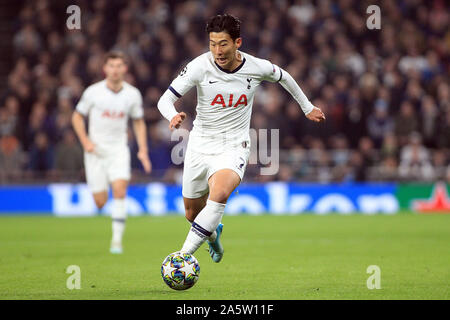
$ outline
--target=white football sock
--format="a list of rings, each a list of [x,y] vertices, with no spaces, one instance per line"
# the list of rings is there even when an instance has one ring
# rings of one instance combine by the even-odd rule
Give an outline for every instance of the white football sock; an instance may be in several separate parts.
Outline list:
[[[115,243],[121,244],[125,228],[125,224],[127,215],[125,199],[113,199],[113,204],[111,216],[112,218],[112,242]]]
[[[216,240],[217,236],[217,232],[215,229],[214,231],[209,238],[207,238],[208,241],[213,242]],[[190,225],[192,226],[192,222],[191,222],[187,220]],[[220,221],[219,223],[221,223]]]
[[[181,251],[186,252],[192,254],[200,247],[205,240],[215,237],[214,233],[221,220],[224,213],[225,204],[219,203],[211,200],[207,200],[207,204],[198,215],[192,224],[189,232],[181,250]]]

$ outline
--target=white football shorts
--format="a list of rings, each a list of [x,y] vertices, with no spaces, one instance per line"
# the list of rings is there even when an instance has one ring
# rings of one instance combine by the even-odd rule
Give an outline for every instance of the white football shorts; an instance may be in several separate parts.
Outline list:
[[[184,163],[182,190],[183,197],[191,199],[200,198],[209,192],[208,179],[216,172],[223,169],[230,169],[237,173],[242,181],[250,155],[250,145],[249,141],[242,142],[242,144],[232,148],[228,148],[221,153],[217,154],[205,154],[192,150],[188,145],[186,152]]]
[[[105,153],[100,155],[95,153],[89,153],[85,152],[84,155],[85,170],[87,183],[92,193],[96,193],[109,190],[109,184],[116,180],[130,180],[131,175],[130,152],[128,147],[123,147],[111,152]]]

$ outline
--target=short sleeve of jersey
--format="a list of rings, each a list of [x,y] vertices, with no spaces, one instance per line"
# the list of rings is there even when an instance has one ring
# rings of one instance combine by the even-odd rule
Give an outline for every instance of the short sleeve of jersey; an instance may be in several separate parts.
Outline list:
[[[87,116],[90,110],[93,105],[92,96],[91,98],[92,92],[92,88],[88,87],[83,93],[80,100],[76,106],[75,110],[85,116]]]
[[[135,89],[134,92],[135,92],[133,100],[133,103],[130,112],[130,117],[133,119],[138,119],[143,117],[144,116],[143,103],[143,99],[141,93],[140,94],[139,90]]]
[[[188,92],[192,87],[196,86],[199,81],[198,79],[200,75],[201,70],[198,59],[195,59],[187,64],[186,66],[172,82],[169,88],[175,95],[179,98]]]
[[[262,70],[262,79],[265,80],[272,82],[277,82],[281,80],[282,78],[282,73],[281,68],[267,60],[261,60],[261,62],[260,66]]]

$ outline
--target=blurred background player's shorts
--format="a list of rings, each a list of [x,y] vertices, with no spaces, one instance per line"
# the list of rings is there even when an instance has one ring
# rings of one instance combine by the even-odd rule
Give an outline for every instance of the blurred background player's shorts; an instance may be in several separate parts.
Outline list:
[[[125,146],[120,148],[120,152],[113,152],[104,154],[90,153],[85,152],[84,157],[87,183],[91,191],[94,193],[108,190],[108,184],[116,180],[130,180],[131,173],[130,162],[130,152],[128,147]]]

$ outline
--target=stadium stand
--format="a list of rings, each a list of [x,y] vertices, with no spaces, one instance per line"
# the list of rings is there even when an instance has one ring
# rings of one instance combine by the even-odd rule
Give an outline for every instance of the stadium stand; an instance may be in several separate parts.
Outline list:
[[[111,1],[101,0],[77,2],[81,9],[81,30],[69,30],[66,26],[68,1],[2,1],[0,12],[0,183],[64,181],[84,181],[82,151],[71,129],[70,117],[83,89],[102,78],[102,58],[105,52],[113,48],[123,50],[130,58],[130,71],[127,81],[138,87],[144,96],[145,116],[149,131],[149,148],[154,170],[150,176],[143,176],[134,152],[134,182],[157,180],[172,182],[180,182],[182,166],[171,164],[170,154],[175,142],[171,142],[167,122],[158,112],[156,103],[171,81],[189,60],[208,50],[205,20],[216,13],[228,13],[241,17],[243,45],[241,50],[276,63],[290,72],[313,103],[327,114],[327,123],[318,126],[307,121],[294,101],[279,85],[267,83],[261,85],[253,108],[252,129],[279,129],[280,158],[278,174],[266,176],[259,175],[261,160],[248,166],[245,181],[309,181],[332,182],[373,181],[421,181],[450,180],[450,12],[447,1],[404,0],[381,2],[382,21],[380,30],[369,30],[366,26],[368,1],[345,0],[296,1],[167,1],[153,0]],[[177,103],[179,110],[187,112],[190,119],[183,128],[189,129],[195,114],[195,89]],[[137,145],[130,131],[130,145],[135,151]]]

